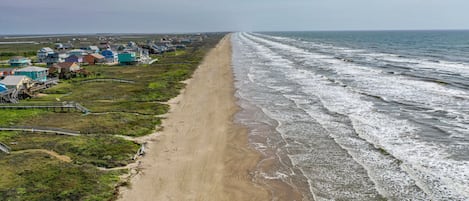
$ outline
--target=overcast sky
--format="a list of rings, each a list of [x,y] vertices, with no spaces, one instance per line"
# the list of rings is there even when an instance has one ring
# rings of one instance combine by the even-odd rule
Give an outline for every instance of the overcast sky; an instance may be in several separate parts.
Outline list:
[[[181,32],[236,31],[301,31],[312,30],[384,30],[391,29],[395,30],[410,29],[469,29],[469,0],[0,0],[0,34],[76,33],[158,33]]]

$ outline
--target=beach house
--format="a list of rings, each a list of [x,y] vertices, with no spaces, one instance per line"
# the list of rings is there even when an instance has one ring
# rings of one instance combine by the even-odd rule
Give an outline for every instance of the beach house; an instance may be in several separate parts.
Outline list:
[[[33,66],[28,66],[30,67],[27,67],[16,70],[15,75],[23,75],[28,77],[35,81],[42,82],[43,82],[47,81],[48,69],[49,68],[45,68]]]
[[[128,48],[132,49],[138,47],[136,43],[132,41],[130,41],[129,43],[128,41],[127,48]]]
[[[56,43],[55,46],[56,49],[59,50],[65,50],[72,49],[74,47],[73,44],[69,43],[63,43],[65,44],[61,43]]]
[[[91,54],[95,53],[99,53],[100,51],[99,47],[95,46],[87,46],[85,49],[87,53]]]
[[[65,62],[70,62],[83,63],[83,56],[81,55],[74,54],[72,55],[68,56],[70,57],[65,58]]]
[[[137,59],[136,52],[130,51],[125,51],[118,54],[118,60],[120,64],[125,65],[129,65],[137,63]]]
[[[63,49],[63,44],[61,43],[56,43],[55,45],[55,49],[59,49],[57,50]]]
[[[138,48],[137,49],[138,53],[137,57],[137,61],[139,62],[148,64],[151,60],[151,57],[149,55],[149,51],[148,49]]]
[[[97,63],[104,63],[106,61],[104,56],[103,56],[99,54],[90,54],[83,57],[83,62],[89,64],[89,65],[93,65]]]
[[[99,46],[100,49],[107,49],[111,47],[111,45],[109,41],[103,41],[101,42],[100,42],[98,46]]]
[[[179,40],[180,43],[185,44],[191,44],[192,42],[193,41],[189,38],[183,38]]]
[[[6,92],[8,89],[4,84],[0,84],[0,93]]]
[[[68,57],[68,54],[66,53],[59,53],[55,52],[52,54],[47,55],[47,57],[46,57],[44,62],[47,63],[48,66],[53,65],[51,64],[63,62],[66,60],[64,59]]]
[[[29,77],[21,75],[14,75],[10,76],[6,76],[3,80],[0,80],[0,83],[9,89],[19,89],[23,87],[27,89],[31,87],[32,85],[32,81]]]
[[[106,62],[111,63],[117,62],[118,60],[118,54],[115,52],[109,49],[105,50],[104,49],[101,53],[101,55],[103,55],[106,61]]]
[[[85,50],[79,49],[74,49],[72,50],[71,50],[67,53],[71,56],[74,56],[72,55],[79,56],[83,56],[87,54]]]
[[[177,44],[175,45],[176,49],[186,49],[187,46],[183,44]]]
[[[31,65],[31,60],[27,58],[19,56],[15,56],[15,57],[10,58],[9,63],[11,67],[22,67],[26,66]]]
[[[55,64],[50,67],[49,68],[49,72],[50,74],[55,73],[61,74],[62,73],[76,72],[80,70],[81,68],[79,64],[74,62],[65,62],[61,63]]]
[[[39,62],[46,62],[46,59],[48,55],[54,54],[54,50],[53,49],[48,47],[44,47],[37,51],[37,58]]]

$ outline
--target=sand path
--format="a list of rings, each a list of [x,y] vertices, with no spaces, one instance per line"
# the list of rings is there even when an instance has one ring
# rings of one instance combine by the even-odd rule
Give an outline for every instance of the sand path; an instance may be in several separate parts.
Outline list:
[[[45,153],[56,158],[61,161],[69,163],[73,161],[72,160],[69,156],[63,155],[61,155],[54,151],[42,149],[26,149],[28,150],[23,150],[11,152],[14,153],[25,153],[36,152],[40,152]]]
[[[256,165],[260,157],[256,152],[249,148],[247,138],[247,130],[233,123],[233,116],[238,109],[234,95],[233,76],[231,68],[231,43],[228,35],[220,41],[217,47],[211,50],[197,70],[182,95],[172,101],[174,104],[167,120],[163,121],[164,131],[157,136],[155,141],[148,143],[146,156],[142,160],[141,166],[143,173],[136,176],[131,180],[131,189],[122,189],[120,200],[137,201],[190,201],[194,200],[207,201],[221,201],[225,200],[242,201],[270,200],[269,194],[265,189],[255,186],[249,173]]]

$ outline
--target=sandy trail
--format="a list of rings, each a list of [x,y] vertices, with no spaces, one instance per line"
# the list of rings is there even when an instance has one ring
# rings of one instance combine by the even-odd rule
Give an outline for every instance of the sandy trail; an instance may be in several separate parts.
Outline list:
[[[61,155],[54,151],[42,149],[27,149],[29,150],[25,150],[15,151],[11,153],[25,153],[36,152],[40,152],[44,153],[49,154],[49,155],[54,157],[61,161],[69,163],[73,161],[72,160],[69,156],[63,155]]]
[[[216,48],[212,49],[194,74],[193,78],[188,84],[185,91],[177,98],[172,100],[174,104],[168,118],[163,122],[164,130],[148,144],[146,156],[142,160],[141,167],[143,171],[132,179],[130,189],[122,188],[120,200],[136,201],[190,201],[194,200],[207,201],[221,201],[225,200],[242,201],[270,200],[268,191],[253,184],[252,178],[249,173],[256,165],[260,157],[255,151],[249,148],[246,129],[233,123],[233,116],[238,109],[234,95],[233,76],[231,66],[231,44],[229,36],[223,38]]]

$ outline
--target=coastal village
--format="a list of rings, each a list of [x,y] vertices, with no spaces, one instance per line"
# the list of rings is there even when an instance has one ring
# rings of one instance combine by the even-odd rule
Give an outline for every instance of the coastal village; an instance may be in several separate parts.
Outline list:
[[[162,55],[184,49],[193,42],[203,42],[203,36],[198,35],[190,37],[165,37],[161,38],[157,41],[153,40],[148,40],[138,43],[131,41],[125,44],[119,42],[119,37],[113,37],[97,36],[93,42],[89,42],[89,38],[85,37],[77,37],[63,43],[60,42],[60,38],[55,39],[54,47],[44,47],[38,50],[35,56],[28,57],[20,56],[14,56],[0,64],[0,103],[17,103],[22,99],[33,97],[36,92],[54,85],[61,79],[69,79],[75,77],[88,76],[85,66],[96,65],[103,65],[112,66],[116,65],[125,66],[130,66],[142,64],[151,64],[159,60],[151,55]],[[53,38],[49,38],[48,41],[53,41]]]

